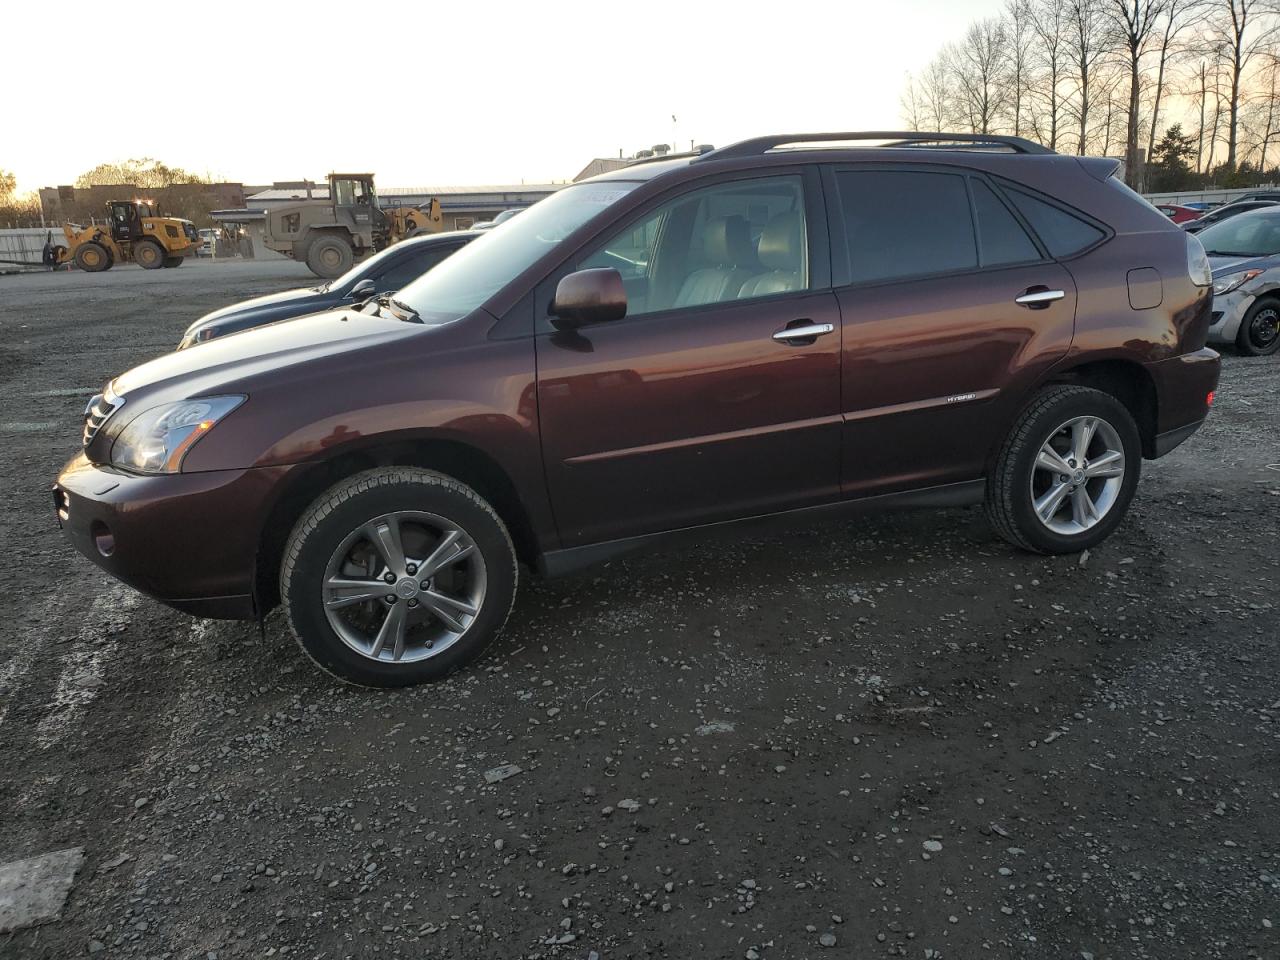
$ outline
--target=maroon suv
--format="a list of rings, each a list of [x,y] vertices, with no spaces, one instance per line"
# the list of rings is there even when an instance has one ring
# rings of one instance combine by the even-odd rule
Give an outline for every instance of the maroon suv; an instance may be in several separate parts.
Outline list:
[[[1199,243],[1114,179],[1115,161],[1058,155],[1022,139],[954,134],[846,134],[762,137],[703,154],[644,162],[565,188],[467,247],[389,300],[264,327],[166,355],[115,378],[87,409],[82,450],[56,480],[55,507],[75,547],[112,574],[176,608],[203,616],[255,619],[282,602],[300,644],[320,666],[353,683],[392,686],[436,678],[474,658],[499,631],[512,605],[520,564],[553,575],[615,555],[671,532],[784,512],[798,520],[855,506],[984,504],[996,532],[1021,548],[1056,554],[1096,545],[1123,520],[1144,459],[1165,455],[1205,420],[1219,375],[1218,355],[1204,347],[1211,312],[1210,271]]]

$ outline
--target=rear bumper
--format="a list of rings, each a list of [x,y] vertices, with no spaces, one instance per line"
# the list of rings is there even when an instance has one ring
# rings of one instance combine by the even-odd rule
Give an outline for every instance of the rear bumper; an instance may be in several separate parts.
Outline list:
[[[1150,459],[1162,457],[1192,435],[1207,418],[1220,375],[1220,358],[1217,352],[1207,347],[1197,351],[1148,365],[1156,389],[1157,403],[1157,420],[1155,434],[1149,441],[1143,455]]]
[[[65,536],[81,554],[121,581],[166,604],[192,615],[228,619],[255,619],[253,587],[261,518],[265,516],[268,498],[280,471],[272,468],[142,477],[91,464],[81,453],[65,466],[53,488],[54,507]]]

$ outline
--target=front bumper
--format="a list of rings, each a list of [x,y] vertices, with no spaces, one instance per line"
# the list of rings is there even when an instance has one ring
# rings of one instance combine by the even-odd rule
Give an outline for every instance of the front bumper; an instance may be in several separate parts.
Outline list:
[[[1208,343],[1233,345],[1236,341],[1238,332],[1244,316],[1258,295],[1240,289],[1224,295],[1214,297],[1208,337]]]
[[[93,464],[81,453],[66,464],[53,487],[54,507],[65,535],[79,552],[122,582],[183,612],[199,616],[229,619],[254,619],[257,613],[253,593],[255,566],[261,528],[271,493],[285,468],[264,468],[144,477]]]

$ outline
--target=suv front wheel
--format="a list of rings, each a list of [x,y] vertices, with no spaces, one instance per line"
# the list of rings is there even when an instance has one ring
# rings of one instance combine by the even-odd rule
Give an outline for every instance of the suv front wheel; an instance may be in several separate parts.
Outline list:
[[[512,606],[517,582],[516,554],[505,526],[491,506],[472,489],[445,475],[417,468],[393,467],[362,472],[330,488],[300,518],[287,543],[280,576],[282,602],[299,645],[317,665],[342,680],[363,686],[396,687],[439,679],[478,657],[501,629]]]
[[[1039,393],[1018,419],[997,456],[987,482],[986,512],[996,532],[1014,545],[1040,553],[1060,554],[1085,550],[1103,541],[1120,524],[1133,496],[1140,472],[1141,444],[1138,430],[1130,411],[1112,395],[1086,386],[1050,386]]]

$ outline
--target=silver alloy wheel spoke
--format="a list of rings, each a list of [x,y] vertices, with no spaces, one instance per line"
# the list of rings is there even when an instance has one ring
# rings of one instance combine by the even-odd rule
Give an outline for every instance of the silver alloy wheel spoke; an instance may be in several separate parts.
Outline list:
[[[1062,482],[1057,482],[1040,498],[1034,502],[1034,509],[1041,520],[1047,523],[1053,518],[1070,491],[1070,485]]]
[[[459,530],[455,529],[446,533],[429,557],[422,564],[418,571],[417,576],[424,579],[430,577],[443,567],[464,558],[474,549],[474,544],[464,543],[463,533]]]
[[[1085,417],[1076,421],[1072,427],[1072,456],[1077,467],[1083,465],[1087,458],[1088,450],[1098,426],[1098,422],[1095,418]]]
[[[1057,451],[1046,443],[1039,452],[1037,460],[1037,467],[1061,475],[1067,475],[1071,474],[1071,468],[1066,461]]]
[[[371,544],[377,549],[388,569],[398,577],[406,576],[406,560],[401,540],[400,524],[398,518],[391,516],[382,519],[366,528],[365,532]]]
[[[389,641],[393,651],[393,659],[398,660],[403,656],[407,621],[407,604],[403,602],[396,602],[389,607],[386,616],[373,644],[370,655],[377,657],[387,646]]]
[[[1087,487],[1081,485],[1072,492],[1072,506],[1073,520],[1082,527],[1087,528],[1099,519],[1096,506],[1088,494]]]
[[[479,613],[478,608],[469,602],[458,599],[433,590],[426,590],[421,596],[421,601],[424,607],[448,626],[451,630],[458,631],[465,629],[465,625],[457,614],[461,613],[473,617]]]
[[[1124,473],[1124,457],[1121,451],[1109,450],[1104,454],[1090,461],[1085,469],[1085,476],[1089,478],[1102,477],[1122,477]]]
[[[327,593],[326,606],[335,609],[366,601],[379,599],[387,594],[388,586],[384,581],[368,579],[355,579],[339,576],[327,578],[325,585]]]

